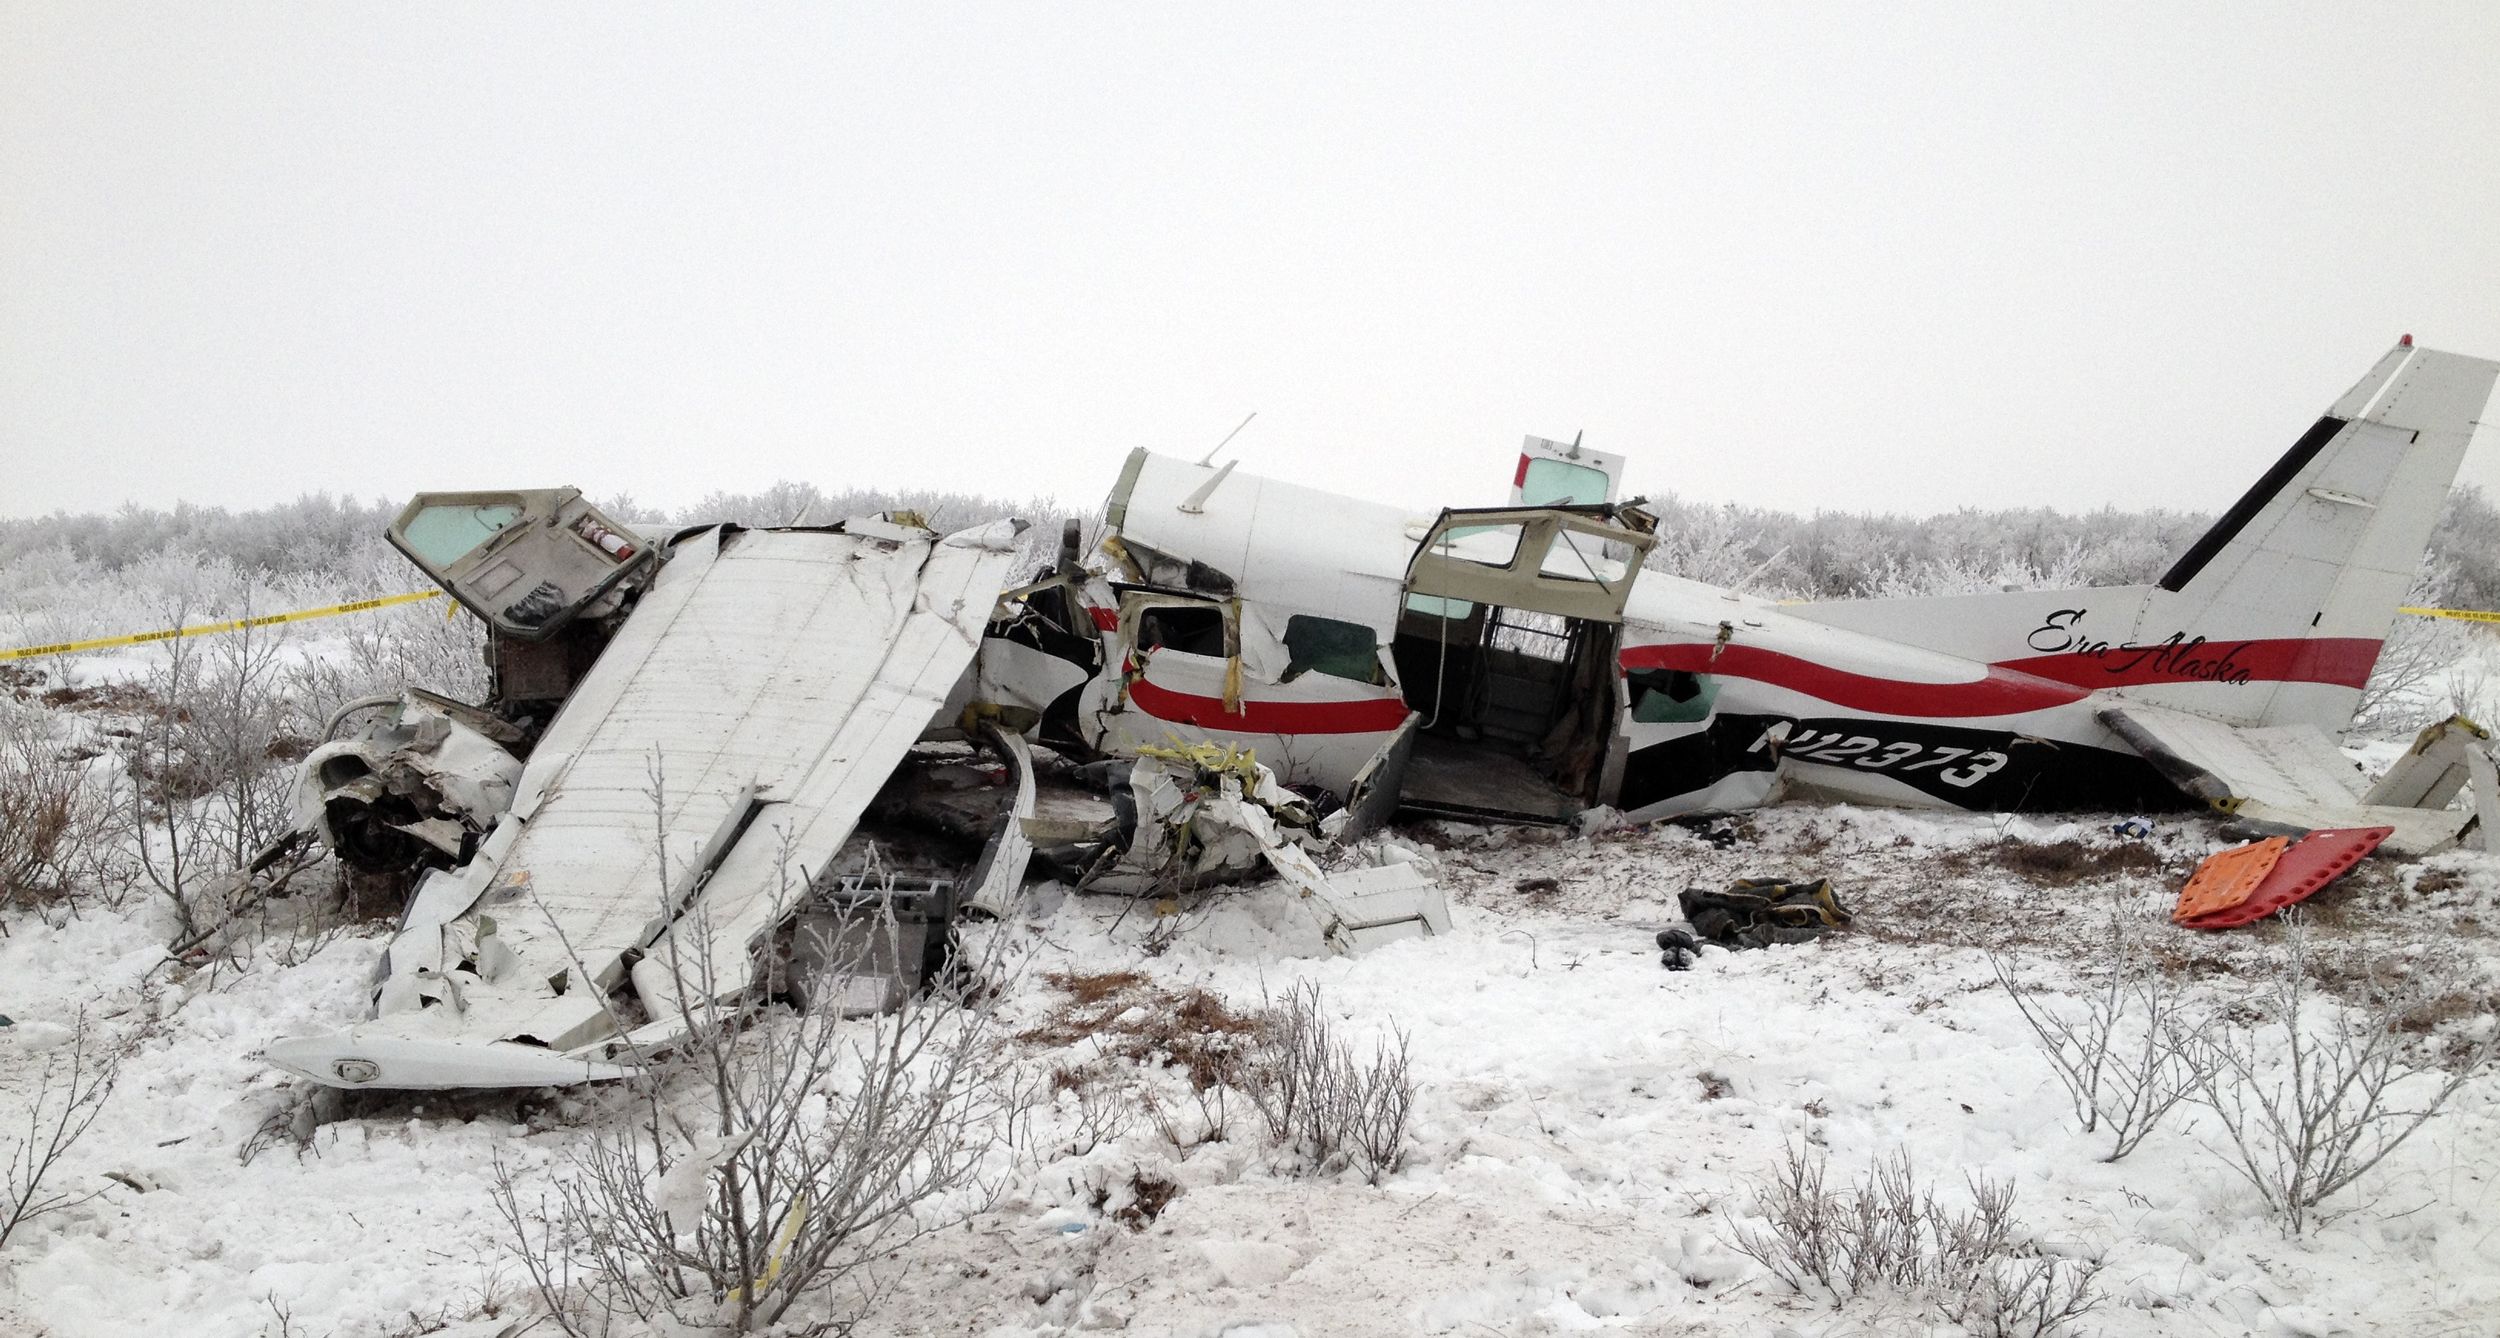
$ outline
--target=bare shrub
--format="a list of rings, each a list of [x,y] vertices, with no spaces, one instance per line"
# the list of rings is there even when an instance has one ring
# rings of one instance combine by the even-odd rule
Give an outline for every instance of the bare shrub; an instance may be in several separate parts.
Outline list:
[[[2106,1122],[2114,1141],[2104,1161],[2115,1162],[2132,1152],[2208,1075],[2198,1070],[2204,1052],[2184,1043],[2182,1007],[2169,977],[2142,952],[2140,942],[2120,915],[2110,917],[2106,942],[2097,964],[2098,977],[2078,999],[2066,1005],[2041,998],[2022,983],[2019,959],[1993,949],[1987,955],[1993,971],[2029,1026],[2040,1049],[2068,1093],[2083,1132],[2092,1133]]]
[[[1827,1188],[1827,1154],[1791,1143],[1777,1175],[1753,1186],[1764,1225],[1738,1228],[1733,1245],[1795,1291],[1838,1306],[1855,1297],[1883,1290],[1926,1297],[1944,1317],[1972,1333],[2046,1338],[2064,1332],[2102,1302],[2094,1283],[2102,1263],[2049,1256],[2018,1237],[2012,1183],[1975,1177],[1967,1181],[1972,1206],[1959,1213],[1944,1207],[1918,1176],[1904,1150],[1878,1161],[1863,1179],[1844,1189]]]
[[[2454,993],[2457,983],[2436,965],[2404,981],[2375,970],[2355,972],[2344,1005],[2320,998],[2305,916],[2287,912],[2283,953],[2247,1007],[2222,1010],[2205,1020],[2183,1044],[2192,1046],[2196,1099],[2219,1119],[2232,1165],[2294,1234],[2341,1214],[2325,1210],[2326,1201],[2355,1183],[2437,1114],[2469,1080],[2490,1065],[2500,1042],[2500,1029],[2443,1053],[2433,1038],[2414,1035],[2423,1006]]]
[[[0,1201],[0,1247],[25,1221],[94,1196],[45,1192],[45,1180],[62,1157],[84,1136],[100,1114],[117,1081],[120,1057],[103,1049],[81,1011],[65,1054],[58,1048],[47,1054],[25,1117],[23,1137],[7,1137],[6,1199]]]
[[[83,763],[64,756],[40,712],[0,701],[0,908],[72,898],[83,877],[94,870],[115,826],[111,796],[90,779]]]
[[[282,637],[268,629],[248,627],[200,639],[176,638],[160,643],[165,657],[144,683],[144,717],[128,752],[129,815],[139,869],[174,913],[177,944],[196,945],[240,908],[231,900],[248,881],[233,876],[293,825],[287,797],[292,778],[288,704],[280,683]],[[202,608],[200,591],[182,588],[162,608],[169,625],[184,625]],[[247,581],[232,596],[248,619],[255,591]]]
[[[1240,1069],[1240,1084],[1262,1113],[1273,1141],[1298,1151],[1322,1174],[1352,1164],[1375,1186],[1403,1161],[1407,1124],[1414,1098],[1406,1032],[1392,1028],[1389,1037],[1376,1043],[1370,1062],[1358,1061],[1352,1043],[1335,1034],[1322,1009],[1319,986],[1305,981],[1265,1011],[1255,1044]]]
[[[930,985],[883,1015],[844,1016],[847,980],[825,981],[796,1013],[769,1007],[701,1007],[680,1016],[693,1034],[680,1054],[640,1081],[640,1114],[587,1140],[548,1196],[528,1201],[509,1167],[499,1165],[492,1198],[510,1233],[510,1247],[562,1330],[587,1337],[624,1325],[809,1334],[845,1329],[876,1294],[871,1266],[911,1240],[961,1219],[976,1207],[992,1129],[1013,1122],[995,1018],[972,993],[976,969]],[[680,998],[711,998],[709,970],[692,961],[678,966]],[[793,1311],[794,1302],[812,1294],[824,1303]]]

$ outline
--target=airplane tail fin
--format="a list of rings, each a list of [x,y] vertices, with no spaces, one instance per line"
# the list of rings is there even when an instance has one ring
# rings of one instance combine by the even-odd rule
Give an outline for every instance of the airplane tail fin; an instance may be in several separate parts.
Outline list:
[[[1997,667],[2143,700],[2228,724],[2346,730],[2408,590],[2469,442],[2500,378],[2500,363],[2415,347],[2407,336],[2340,399],[2153,585],[1830,602],[1799,606],[1792,612],[1809,620],[1906,641]]]
[[[2251,725],[2313,724],[2332,732],[2344,729],[2409,588],[2472,434],[2491,397],[2500,363],[2412,346],[2408,335],[2302,436],[2158,581],[2134,630],[2144,642],[2183,628],[2210,641],[2272,646],[2288,672],[2265,691],[2180,696],[2177,705]],[[2138,689],[2145,695],[2167,698],[2192,686]]]

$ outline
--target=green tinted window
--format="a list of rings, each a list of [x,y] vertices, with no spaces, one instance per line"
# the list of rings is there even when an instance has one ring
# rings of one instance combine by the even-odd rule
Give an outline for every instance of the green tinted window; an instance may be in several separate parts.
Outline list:
[[[1419,594],[1410,594],[1405,601],[1407,609],[1420,615],[1456,620],[1463,620],[1471,617],[1474,607],[1473,603],[1466,600]]]
[[[403,529],[403,538],[412,552],[426,565],[437,570],[448,567],[521,517],[521,508],[513,504],[447,504],[427,507],[419,511]]]
[[[1288,680],[1308,670],[1360,682],[1374,683],[1382,680],[1375,633],[1369,627],[1310,615],[1290,616],[1282,639],[1291,656],[1285,676]]]
[[[1717,687],[1715,678],[1686,671],[1654,670],[1636,670],[1628,676],[1633,699],[1632,719],[1641,723],[1693,723],[1708,719],[1714,706]]]
[[[1607,501],[1608,479],[1604,471],[1549,458],[1530,459],[1520,487],[1522,505],[1535,506],[1599,504]]]

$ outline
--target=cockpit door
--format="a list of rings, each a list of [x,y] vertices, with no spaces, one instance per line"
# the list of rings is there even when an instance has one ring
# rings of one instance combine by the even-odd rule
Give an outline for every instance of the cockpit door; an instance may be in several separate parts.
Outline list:
[[[553,634],[591,603],[637,573],[647,572],[655,560],[653,550],[627,526],[597,511],[573,488],[490,492],[422,493],[413,498],[388,529],[389,540],[458,601],[503,634],[525,641],[539,641]]]
[[[1439,608],[1452,609],[1463,603],[1533,611],[1618,625],[1643,558],[1655,544],[1654,518],[1632,507],[1577,506],[1445,510],[1422,537],[1407,571],[1405,586],[1410,610],[1440,600]]]

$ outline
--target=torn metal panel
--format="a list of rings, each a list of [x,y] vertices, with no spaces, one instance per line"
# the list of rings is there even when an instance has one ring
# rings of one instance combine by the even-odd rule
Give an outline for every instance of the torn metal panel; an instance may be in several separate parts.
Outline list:
[[[891,525],[855,527],[866,532],[710,530],[684,540],[532,753],[509,813],[467,865],[428,878],[389,951],[375,1019],[344,1034],[272,1049],[272,1058],[318,1081],[350,1086],[323,1061],[393,1037],[541,1046],[576,1062],[623,1063],[678,1038],[703,1012],[642,973],[627,986],[633,961],[665,957],[708,996],[736,996],[753,981],[756,942],[794,909],[969,665],[1013,560],[1014,526],[1004,521],[947,538]],[[358,1086],[496,1086],[490,1067],[455,1082],[456,1063],[415,1082],[387,1066]],[[694,886],[681,881],[696,866],[710,866]]]
[[[349,708],[385,707],[355,736],[323,744],[308,755],[298,770],[293,805],[297,828],[314,833],[347,863],[369,872],[396,872],[426,860],[455,861],[510,805],[523,763],[504,747],[513,732],[484,714],[423,692],[411,691],[396,699],[366,699]]]
[[[2421,730],[2413,744],[2364,795],[2365,804],[2442,809],[2450,805],[2469,780],[2469,756],[2486,748],[2490,734],[2462,716],[2454,716]]]
[[[2140,703],[2102,712],[2100,717],[2192,795],[2259,828],[2296,832],[2326,828],[2388,826],[2396,831],[2384,844],[2390,853],[2415,857],[2454,846],[2475,815],[2469,810],[2373,803],[2361,771],[2322,730],[2308,725],[2252,728]],[[2426,798],[2438,789],[2427,781],[2420,787]]]
[[[1128,778],[1137,815],[1136,832],[1116,861],[1087,878],[1088,887],[1136,894],[1163,893],[1239,880],[1270,870],[1300,891],[1321,919],[1324,941],[1337,953],[1357,953],[1397,940],[1446,933],[1450,927],[1446,897],[1418,865],[1404,864],[1332,874],[1323,870],[1310,853],[1327,845],[1300,799],[1279,787],[1269,769],[1236,750],[1201,745],[1191,748],[1143,749]]]
[[[989,841],[968,879],[966,906],[1000,918],[1010,913],[1021,894],[1023,877],[1035,850],[1028,827],[1036,812],[1037,788],[1030,749],[1021,735],[986,726],[985,737],[1008,759],[1015,785],[1014,797],[1006,812],[999,815]]]

